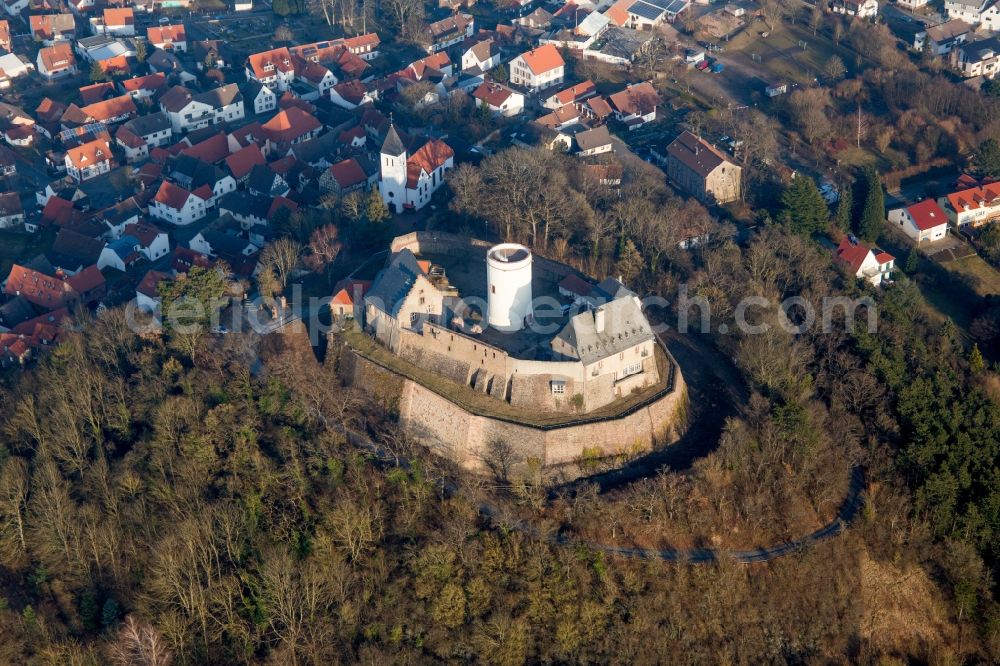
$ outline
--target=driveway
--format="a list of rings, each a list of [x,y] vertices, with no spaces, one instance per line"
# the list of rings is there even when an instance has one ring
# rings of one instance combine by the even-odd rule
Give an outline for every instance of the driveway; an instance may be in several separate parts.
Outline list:
[[[959,237],[948,233],[943,239],[929,243],[920,244],[920,249],[927,257],[940,264],[947,263],[951,261],[975,254],[975,250]]]

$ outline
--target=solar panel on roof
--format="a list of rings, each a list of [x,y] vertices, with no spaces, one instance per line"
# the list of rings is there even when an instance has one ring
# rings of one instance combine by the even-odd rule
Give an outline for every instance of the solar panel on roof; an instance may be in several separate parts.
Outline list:
[[[687,0],[641,0],[641,1],[659,8],[672,14],[676,14],[682,11],[688,3]]]
[[[629,7],[628,12],[636,15],[651,21],[655,21],[664,13],[664,9],[655,6],[648,3],[644,0],[639,0]]]

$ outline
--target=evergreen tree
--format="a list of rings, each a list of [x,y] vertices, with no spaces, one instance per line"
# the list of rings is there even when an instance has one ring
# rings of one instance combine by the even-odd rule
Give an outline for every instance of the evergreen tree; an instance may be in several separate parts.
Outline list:
[[[974,158],[974,163],[977,173],[983,176],[995,177],[1000,176],[1000,144],[995,139],[991,138],[984,141],[977,149]]]
[[[793,232],[802,235],[806,235],[827,229],[829,214],[828,208],[814,181],[808,176],[796,176],[783,193],[781,199],[782,207],[781,220],[788,225]]]
[[[911,274],[915,272],[919,265],[919,256],[916,247],[910,248],[910,250],[905,261],[904,267],[905,273]]]
[[[840,189],[840,196],[834,217],[834,223],[837,228],[843,231],[847,231],[851,229],[853,225],[853,188],[849,186]]]
[[[141,63],[145,61],[148,55],[148,52],[145,40],[141,39],[135,39],[136,53],[136,57],[137,61]]]
[[[113,598],[109,597],[105,602],[102,608],[101,615],[101,624],[105,629],[113,627],[118,623],[120,609],[117,601]]]
[[[644,265],[643,259],[631,238],[624,241],[616,266],[616,270],[625,284],[629,284],[639,275]]]
[[[91,81],[95,83],[101,82],[106,79],[106,75],[99,62],[95,61],[91,67],[89,76]]]
[[[974,343],[969,355],[969,367],[972,374],[977,375],[981,373],[985,368],[985,362],[977,343]]]
[[[95,631],[99,628],[98,619],[99,607],[95,593],[91,590],[87,590],[82,595],[79,602],[79,612],[81,621],[85,630],[90,631]]]
[[[877,171],[872,168],[866,170],[866,176],[867,192],[861,216],[856,229],[857,235],[862,239],[869,242],[874,242],[881,233],[885,217],[884,200],[881,182]]]
[[[496,81],[502,83],[507,83],[509,80],[509,73],[506,64],[501,63],[492,71],[492,78]]]
[[[288,16],[292,11],[289,0],[273,0],[272,5],[272,9],[275,14],[282,17]]]
[[[369,194],[365,209],[365,216],[369,223],[376,224],[386,221],[391,217],[391,213],[383,200],[381,195],[374,187]]]

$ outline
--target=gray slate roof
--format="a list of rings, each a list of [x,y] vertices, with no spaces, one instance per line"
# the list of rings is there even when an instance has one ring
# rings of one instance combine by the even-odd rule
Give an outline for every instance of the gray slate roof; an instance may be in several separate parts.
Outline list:
[[[365,297],[365,303],[370,304],[393,317],[395,317],[403,300],[412,288],[418,276],[423,274],[412,251],[406,248],[395,255],[388,266],[377,275],[371,287]]]
[[[598,331],[596,325],[596,314],[599,310],[589,310],[575,315],[556,337],[575,350],[577,356],[585,365],[589,365],[647,341],[653,339],[651,328],[636,299],[631,296],[624,296],[600,306],[604,313],[604,324],[603,331]]]
[[[394,125],[390,125],[384,142],[381,149],[381,153],[393,156],[397,156],[402,155],[405,151],[405,147],[396,130]]]

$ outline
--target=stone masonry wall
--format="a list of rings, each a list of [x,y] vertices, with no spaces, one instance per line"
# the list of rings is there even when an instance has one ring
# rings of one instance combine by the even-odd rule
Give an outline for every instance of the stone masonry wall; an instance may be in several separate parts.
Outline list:
[[[476,473],[487,473],[483,460],[488,454],[488,444],[498,437],[515,448],[515,468],[533,459],[548,467],[574,462],[585,456],[608,456],[625,452],[641,452],[672,441],[676,435],[678,416],[682,413],[687,396],[684,380],[679,371],[675,375],[674,390],[656,401],[626,416],[609,420],[544,430],[471,413],[412,380],[402,379],[399,397],[399,418],[404,430],[417,441],[437,453]],[[356,385],[370,389],[363,382],[387,372],[359,356],[353,365]]]

